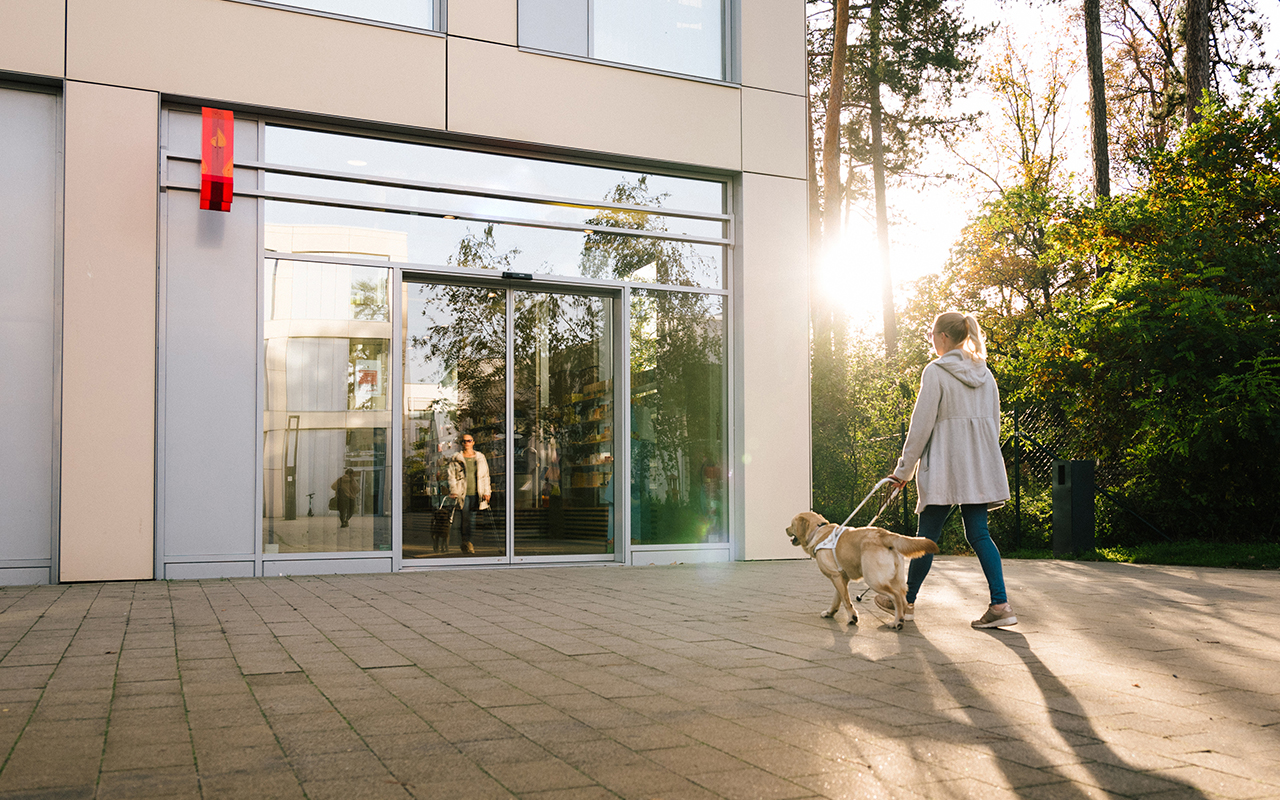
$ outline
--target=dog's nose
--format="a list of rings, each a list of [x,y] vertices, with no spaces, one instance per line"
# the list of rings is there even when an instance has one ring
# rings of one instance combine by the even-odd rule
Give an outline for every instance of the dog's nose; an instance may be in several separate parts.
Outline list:
[[[793,535],[789,535],[792,544],[798,546],[798,539],[797,537]]]

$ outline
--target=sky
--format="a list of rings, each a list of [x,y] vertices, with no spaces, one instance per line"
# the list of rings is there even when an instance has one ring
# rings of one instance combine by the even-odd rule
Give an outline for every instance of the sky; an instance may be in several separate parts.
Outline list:
[[[939,147],[927,159],[936,170],[958,172],[955,180],[931,182],[923,186],[891,185],[888,194],[891,224],[891,263],[898,302],[910,292],[910,284],[927,274],[940,272],[966,222],[977,212],[986,196],[983,181],[967,178],[963,167]],[[874,217],[867,215],[870,201],[848,218],[844,240],[834,258],[821,265],[819,278],[827,291],[845,299],[844,305],[856,330],[877,331],[881,326],[881,283]],[[979,25],[999,21],[1001,28],[987,40],[984,55],[992,50],[1001,32],[1008,32],[1016,44],[1030,48],[1033,56],[1059,40],[1051,31],[1071,28],[1066,15],[1077,4],[1034,7],[1022,2],[1001,3],[996,0],[967,0],[967,16]],[[1088,90],[1083,68],[1083,46],[1069,39],[1066,47],[1079,49],[1077,69],[1072,73],[1062,121],[1067,126],[1063,144],[1067,151],[1066,169],[1076,174],[1076,184],[1083,190],[1085,175],[1089,173],[1087,127]],[[1274,60],[1280,48],[1280,4],[1270,0],[1258,0],[1272,24],[1266,53]],[[990,99],[977,89],[959,107],[991,113]]]

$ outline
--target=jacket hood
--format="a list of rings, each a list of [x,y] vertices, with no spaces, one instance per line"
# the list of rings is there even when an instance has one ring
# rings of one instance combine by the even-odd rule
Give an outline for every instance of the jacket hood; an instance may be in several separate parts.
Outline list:
[[[933,363],[945,370],[966,385],[972,388],[982,387],[990,378],[991,374],[985,362],[971,357],[962,350],[953,350],[936,359]]]

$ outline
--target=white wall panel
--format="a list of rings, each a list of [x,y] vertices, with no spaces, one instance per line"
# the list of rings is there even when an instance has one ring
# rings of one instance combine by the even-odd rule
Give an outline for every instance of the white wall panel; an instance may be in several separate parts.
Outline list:
[[[804,558],[804,552],[791,545],[783,532],[794,515],[811,507],[811,483],[809,372],[809,286],[807,244],[807,182],[748,173],[743,175],[741,205],[742,255],[740,271],[743,413],[744,556],[748,559]]]
[[[450,35],[509,45],[515,45],[517,41],[517,0],[454,0],[448,4],[448,20],[447,29]]]
[[[741,0],[741,78],[743,85],[804,96],[807,91],[806,36],[806,5],[804,0]]]
[[[513,48],[451,38],[449,50],[449,127],[450,131],[613,154],[665,160],[733,170],[741,168],[740,90],[734,87],[687,80],[520,51]]]
[[[807,105],[804,97],[743,87],[742,91],[743,139],[743,170],[805,180],[808,169],[807,151],[808,131]]]
[[[439,129],[444,127],[444,37],[437,35],[411,32],[222,0],[67,0],[68,76],[73,79],[106,83],[178,95]]]
[[[154,575],[155,385],[158,119],[159,99],[155,93],[68,81],[65,98],[64,282],[60,556],[61,581],[147,579]]]
[[[54,77],[62,76],[64,69],[64,55],[65,33],[64,29],[65,7],[64,0],[5,0],[0,5],[0,70]]]

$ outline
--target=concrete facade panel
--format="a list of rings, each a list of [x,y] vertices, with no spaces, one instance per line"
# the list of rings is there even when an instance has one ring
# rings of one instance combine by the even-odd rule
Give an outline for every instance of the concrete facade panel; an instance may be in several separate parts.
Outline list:
[[[437,129],[444,128],[445,44],[443,36],[410,32],[221,0],[67,0],[68,77],[183,96]]]
[[[808,165],[806,147],[808,136],[807,104],[804,97],[743,87],[742,93],[743,139],[743,171],[807,180]]]
[[[807,249],[807,185],[805,181],[745,173],[742,182],[743,259],[741,269],[742,379],[743,419],[744,557],[748,559],[804,558],[804,553],[790,543],[782,532],[796,513],[811,508],[811,479],[809,364],[809,283]]]
[[[6,0],[0,7],[0,70],[52,77],[62,77],[64,69],[64,34],[65,6],[63,0]]]
[[[514,48],[451,38],[449,53],[449,130],[497,138],[732,170],[741,168],[741,105],[739,88],[687,80],[520,51]]]
[[[468,0],[461,2],[455,0],[448,5],[448,19],[447,28],[449,35],[514,46],[517,42],[517,0]]]
[[[153,93],[68,81],[65,98],[65,185],[61,479],[60,577],[63,581],[147,579],[153,576],[154,535],[157,197],[157,172],[159,96]]]
[[[804,0],[740,0],[741,10],[740,60],[742,85],[804,96],[807,92],[806,33],[806,5]]]

